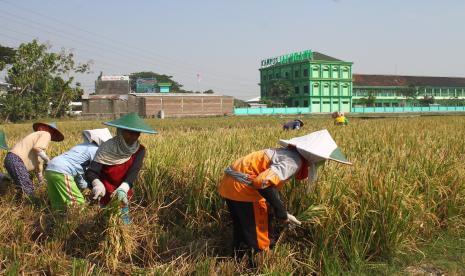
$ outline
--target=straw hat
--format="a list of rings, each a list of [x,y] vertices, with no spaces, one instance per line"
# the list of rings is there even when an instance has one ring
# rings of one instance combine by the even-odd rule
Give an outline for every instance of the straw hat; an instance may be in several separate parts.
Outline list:
[[[136,113],[133,112],[126,115],[119,118],[119,119],[103,123],[106,125],[111,126],[122,129],[126,129],[132,131],[154,134],[158,133],[157,131],[153,129],[144,122],[144,120],[139,117]]]
[[[0,130],[0,148],[2,149],[9,150],[6,140],[6,136],[3,130]]]
[[[57,142],[63,141],[64,140],[64,136],[63,135],[58,129],[56,125],[57,124],[53,122],[51,123],[47,123],[37,122],[33,124],[33,130],[36,131],[37,131],[40,126],[47,128],[47,130],[51,135],[51,140]]]
[[[295,121],[299,122],[301,126],[304,126],[304,122],[303,121],[299,119],[295,119]]]
[[[345,164],[351,165],[353,163],[349,162],[341,151],[340,151],[335,142],[327,130],[326,129],[311,133],[307,135],[293,138],[289,140],[280,140],[279,142],[283,147],[292,146],[296,147],[297,151],[308,161],[314,163],[325,160],[331,160]]]

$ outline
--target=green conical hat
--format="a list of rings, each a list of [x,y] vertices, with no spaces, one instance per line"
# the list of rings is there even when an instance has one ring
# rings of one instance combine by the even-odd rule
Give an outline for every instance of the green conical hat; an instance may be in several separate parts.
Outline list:
[[[317,131],[304,136],[293,138],[289,140],[280,140],[279,143],[284,146],[288,146],[290,145],[295,146],[297,150],[303,157],[309,161],[316,162],[327,160],[331,160],[350,165],[352,164],[344,155],[339,149],[337,145],[327,130],[323,130]]]
[[[144,122],[144,120],[139,117],[136,113],[133,112],[126,115],[119,118],[119,119],[103,123],[106,125],[111,126],[112,126],[117,128],[130,130],[133,131],[154,134],[159,133],[153,129]]]
[[[9,150],[8,146],[6,142],[6,138],[5,134],[3,130],[0,130],[0,148],[2,149]]]

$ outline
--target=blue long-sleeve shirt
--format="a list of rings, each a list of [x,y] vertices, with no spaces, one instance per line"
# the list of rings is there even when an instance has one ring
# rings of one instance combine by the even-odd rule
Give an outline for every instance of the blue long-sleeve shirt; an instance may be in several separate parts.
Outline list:
[[[90,162],[94,159],[98,146],[93,143],[88,143],[86,142],[75,146],[68,151],[52,159],[48,164],[46,171],[52,171],[72,176],[74,177],[75,181],[81,189],[87,188],[88,184],[84,177],[85,169],[89,166]]]

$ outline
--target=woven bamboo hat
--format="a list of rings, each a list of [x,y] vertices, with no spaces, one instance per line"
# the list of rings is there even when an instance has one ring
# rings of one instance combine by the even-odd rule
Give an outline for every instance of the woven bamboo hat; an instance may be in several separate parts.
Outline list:
[[[63,141],[64,140],[64,136],[58,129],[56,123],[52,122],[53,123],[47,123],[37,122],[33,124],[33,130],[36,131],[37,131],[40,126],[47,128],[47,130],[51,135],[51,140],[57,142]]]

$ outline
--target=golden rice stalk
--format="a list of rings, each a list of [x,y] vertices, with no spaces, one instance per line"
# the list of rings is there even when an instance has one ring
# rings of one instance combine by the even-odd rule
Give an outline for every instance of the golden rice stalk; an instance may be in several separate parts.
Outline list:
[[[117,199],[113,199],[107,207],[103,209],[102,216],[106,221],[107,225],[104,235],[105,235],[104,240],[100,243],[98,255],[101,259],[107,268],[113,272],[120,266],[122,262],[128,262],[132,263],[132,255],[135,251],[137,246],[134,238],[131,234],[131,225],[124,225],[121,216],[120,203]]]

